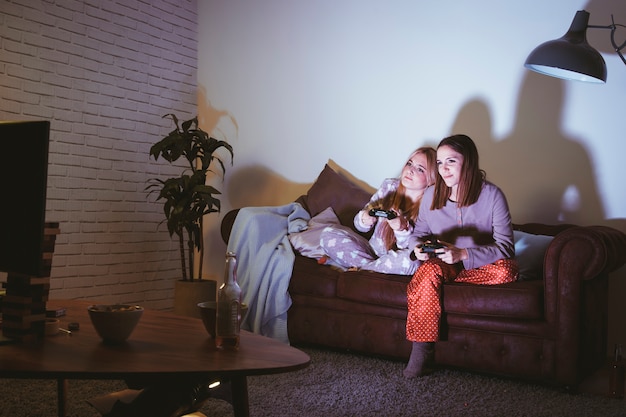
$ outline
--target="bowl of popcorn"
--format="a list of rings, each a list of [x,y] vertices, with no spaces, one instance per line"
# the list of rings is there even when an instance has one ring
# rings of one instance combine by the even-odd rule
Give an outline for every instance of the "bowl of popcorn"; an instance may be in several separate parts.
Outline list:
[[[101,304],[99,305],[92,305],[88,307],[88,313],[92,323],[96,331],[106,344],[117,344],[125,342],[129,337],[138,323],[143,313],[143,307],[135,305],[115,304]]]

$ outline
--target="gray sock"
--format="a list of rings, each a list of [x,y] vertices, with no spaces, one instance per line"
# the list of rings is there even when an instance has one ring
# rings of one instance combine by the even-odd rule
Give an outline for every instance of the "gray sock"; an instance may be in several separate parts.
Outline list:
[[[433,343],[429,342],[413,342],[411,354],[407,365],[403,372],[404,378],[414,378],[423,375],[424,365],[429,355],[432,350]]]

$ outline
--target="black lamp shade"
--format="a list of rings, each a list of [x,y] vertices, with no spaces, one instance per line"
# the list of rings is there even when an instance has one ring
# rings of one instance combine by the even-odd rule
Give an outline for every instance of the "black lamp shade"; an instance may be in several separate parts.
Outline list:
[[[567,33],[561,38],[546,42],[535,48],[528,57],[525,63],[525,67],[534,71],[547,75],[568,80],[574,80],[597,83],[606,83],[607,75],[606,64],[601,54],[589,45],[586,39],[586,33],[589,17],[589,12],[582,10],[577,12]]]

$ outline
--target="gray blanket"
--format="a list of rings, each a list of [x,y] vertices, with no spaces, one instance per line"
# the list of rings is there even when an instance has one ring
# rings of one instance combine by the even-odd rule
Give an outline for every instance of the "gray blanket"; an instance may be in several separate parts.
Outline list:
[[[247,207],[240,210],[233,225],[228,245],[228,251],[233,251],[237,256],[237,280],[242,290],[242,301],[248,305],[248,312],[242,322],[242,328],[263,335],[289,343],[287,331],[287,312],[291,304],[288,288],[295,256],[287,234],[304,230],[307,226],[310,215],[299,203],[291,203],[287,205],[271,207]]]

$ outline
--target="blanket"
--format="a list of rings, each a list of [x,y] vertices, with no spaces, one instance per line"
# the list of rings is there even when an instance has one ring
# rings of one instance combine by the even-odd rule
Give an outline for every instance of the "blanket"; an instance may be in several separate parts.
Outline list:
[[[295,255],[287,235],[306,229],[310,215],[300,204],[295,202],[283,206],[267,207],[247,207],[240,209],[232,228],[227,250],[235,253],[237,257],[237,280],[242,290],[242,301],[248,305],[248,311],[242,322],[242,329],[250,331],[289,343],[287,331],[287,312],[292,303],[288,291]]]

